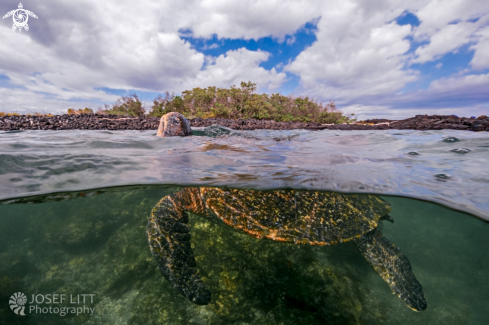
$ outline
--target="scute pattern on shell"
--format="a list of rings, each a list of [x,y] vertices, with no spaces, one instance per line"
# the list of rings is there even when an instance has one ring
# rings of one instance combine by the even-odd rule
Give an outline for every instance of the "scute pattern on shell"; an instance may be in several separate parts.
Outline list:
[[[392,210],[389,204],[376,195],[358,194],[343,194],[331,192],[287,190],[257,191],[253,190],[201,187],[189,187],[164,197],[153,209],[147,228],[148,240],[152,252],[158,264],[161,274],[188,300],[200,305],[205,305],[210,302],[212,295],[198,273],[197,266],[190,242],[191,238],[188,212],[221,222],[258,238],[264,238],[297,244],[326,245],[352,240],[364,257],[391,288],[411,309],[418,311],[425,310],[427,306],[421,285],[414,276],[409,260],[398,248],[381,234],[377,227],[381,217],[392,220],[387,214]]]
[[[379,218],[390,212],[390,205],[379,197],[371,195],[353,194],[345,194],[329,192],[286,190],[262,191],[239,189],[207,188],[200,188],[201,194],[207,208],[207,214],[215,216],[228,225],[248,233],[256,238],[266,238],[278,241],[291,242],[298,244],[321,245],[328,245],[351,240],[377,227]]]

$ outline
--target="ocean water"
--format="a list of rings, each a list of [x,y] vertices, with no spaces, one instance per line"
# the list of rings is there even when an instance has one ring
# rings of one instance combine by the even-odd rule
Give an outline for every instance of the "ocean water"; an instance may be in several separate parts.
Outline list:
[[[108,131],[0,132],[0,324],[486,324],[489,317],[489,258],[489,170],[486,166],[489,156],[489,134],[446,130],[442,131],[272,131],[234,132],[218,126],[197,130],[195,137],[158,139],[152,131]],[[393,224],[382,220],[379,226],[384,236],[397,245],[410,260],[413,272],[422,285],[428,308],[421,312],[411,311],[390,289],[351,242],[328,246],[295,245],[255,238],[224,225],[190,214],[192,246],[200,274],[213,295],[208,306],[199,306],[191,303],[178,293],[160,273],[147,243],[146,226],[151,210],[163,196],[179,191],[182,186],[219,186],[265,190],[281,188],[378,194],[392,205]],[[9,306],[9,299],[16,293],[26,294],[25,316],[16,315]],[[54,297],[58,297],[58,304],[47,302]]]

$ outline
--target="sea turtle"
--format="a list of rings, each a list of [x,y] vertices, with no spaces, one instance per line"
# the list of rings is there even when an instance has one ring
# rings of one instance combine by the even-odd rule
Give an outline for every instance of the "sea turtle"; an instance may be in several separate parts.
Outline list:
[[[165,114],[161,117],[159,127],[157,132],[157,136],[163,137],[176,136],[185,136],[192,135],[192,131],[190,125],[188,121],[182,114],[175,112],[172,112]]]
[[[161,274],[188,300],[199,305],[205,305],[210,302],[211,294],[198,274],[197,267],[190,243],[188,212],[221,222],[256,237],[297,244],[326,245],[352,241],[364,257],[391,288],[410,308],[416,311],[425,310],[427,306],[424,297],[422,287],[413,274],[410,262],[400,249],[383,236],[377,227],[380,220],[394,221],[388,214],[391,209],[390,204],[376,195],[354,194],[343,194],[331,192],[313,191],[283,190],[258,191],[246,189],[237,189],[202,187],[188,187],[161,199],[152,211],[147,227],[148,240],[151,251],[157,262]]]
[[[27,23],[28,21],[28,16],[30,16],[37,19],[38,17],[32,12],[28,10],[23,9],[23,4],[19,2],[18,9],[10,11],[5,16],[4,14],[3,19],[13,16],[13,21],[12,30],[15,31],[17,27],[21,31],[23,27],[27,32],[29,29],[29,27]]]

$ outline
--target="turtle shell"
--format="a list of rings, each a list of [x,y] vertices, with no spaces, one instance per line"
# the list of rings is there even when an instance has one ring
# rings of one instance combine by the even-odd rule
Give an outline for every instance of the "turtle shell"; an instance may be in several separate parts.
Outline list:
[[[379,197],[374,195],[354,194],[344,194],[332,192],[285,190],[260,191],[240,189],[209,188],[200,188],[208,215],[212,215],[232,227],[238,229],[258,238],[266,238],[278,241],[291,242],[296,244],[325,245],[348,241],[376,228],[380,218],[391,211],[390,204]]]

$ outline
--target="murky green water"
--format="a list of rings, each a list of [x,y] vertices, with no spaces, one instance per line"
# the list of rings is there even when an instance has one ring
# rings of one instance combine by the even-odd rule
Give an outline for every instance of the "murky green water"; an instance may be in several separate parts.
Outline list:
[[[205,283],[214,295],[208,306],[198,306],[187,301],[161,276],[147,243],[146,226],[151,209],[160,199],[179,188],[154,187],[150,188],[133,188],[56,202],[0,205],[0,324],[486,324],[489,317],[489,258],[489,224],[484,220],[431,203],[398,197],[382,197],[392,204],[393,224],[382,221],[382,233],[402,249],[411,262],[414,273],[423,287],[428,307],[424,312],[413,312],[396,296],[351,243],[320,247],[288,244],[254,238],[224,225],[216,224],[195,216],[191,216],[192,245],[199,270]],[[8,300],[16,291],[27,294],[26,316],[15,315],[8,306]],[[93,315],[86,311],[77,314],[42,313],[43,307],[95,308]],[[30,303],[32,295],[66,295],[65,302],[57,304]],[[28,312],[34,304],[41,310]],[[84,294],[87,303],[77,302]]]

